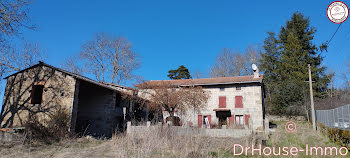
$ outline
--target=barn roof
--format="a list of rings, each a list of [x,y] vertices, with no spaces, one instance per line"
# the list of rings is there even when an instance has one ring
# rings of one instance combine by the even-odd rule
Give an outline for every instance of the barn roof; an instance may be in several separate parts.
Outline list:
[[[19,73],[21,73],[30,69],[37,68],[35,67],[41,66],[45,66],[53,69],[60,72],[64,73],[73,77],[74,78],[91,83],[96,85],[99,86],[110,89],[111,90],[115,90],[120,91],[120,89],[130,89],[127,87],[122,86],[115,84],[108,84],[99,82],[84,76],[71,72],[65,70],[51,65],[45,63],[41,61],[39,61],[39,63],[25,69],[19,71],[4,78],[6,79]]]

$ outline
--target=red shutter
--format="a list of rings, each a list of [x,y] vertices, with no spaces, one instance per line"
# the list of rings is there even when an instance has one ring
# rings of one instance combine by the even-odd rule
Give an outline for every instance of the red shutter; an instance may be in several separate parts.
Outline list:
[[[229,121],[230,125],[234,125],[234,115],[231,115],[230,119],[229,117]]]
[[[202,126],[203,119],[201,118],[203,118],[202,115],[198,115],[198,127],[201,128]]]
[[[243,96],[235,96],[235,108],[243,108],[242,97]]]
[[[219,96],[219,108],[226,108],[226,96]]]
[[[208,119],[210,127],[211,127],[211,115],[206,116],[208,117]]]
[[[249,125],[249,122],[250,114],[246,114],[245,117],[245,125]]]

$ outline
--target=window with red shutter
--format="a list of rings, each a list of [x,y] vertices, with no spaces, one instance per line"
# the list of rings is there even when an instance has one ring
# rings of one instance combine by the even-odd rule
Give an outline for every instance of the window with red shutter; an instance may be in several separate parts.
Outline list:
[[[203,115],[203,121],[202,126],[204,126],[206,128],[211,128],[211,115]],[[206,122],[207,121],[209,122]]]
[[[219,96],[219,108],[226,108],[226,96]]]
[[[210,126],[211,126],[211,115],[207,115]]]
[[[243,108],[243,104],[242,99],[243,101],[242,96],[235,96],[235,108]]]
[[[198,115],[198,127],[201,128],[202,127],[202,123],[203,121],[202,115]]]
[[[249,125],[249,122],[250,114],[246,114],[245,117],[245,125]]]
[[[234,124],[234,116],[233,113],[229,119],[229,122],[232,127]]]

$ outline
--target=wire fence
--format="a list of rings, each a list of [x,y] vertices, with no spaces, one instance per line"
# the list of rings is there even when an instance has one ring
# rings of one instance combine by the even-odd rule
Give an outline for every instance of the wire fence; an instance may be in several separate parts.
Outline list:
[[[327,110],[316,110],[316,118],[317,122],[324,124],[326,126],[333,128],[337,128],[346,130],[350,130],[350,104],[333,109]]]

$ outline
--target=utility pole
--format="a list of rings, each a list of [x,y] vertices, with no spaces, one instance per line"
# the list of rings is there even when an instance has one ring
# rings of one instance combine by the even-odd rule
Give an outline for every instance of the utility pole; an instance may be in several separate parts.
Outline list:
[[[308,64],[309,79],[310,95],[310,99],[311,107],[312,113],[311,111],[312,116],[313,130],[316,131],[316,122],[315,118],[316,120],[315,113],[314,104],[313,95],[312,82],[311,71],[310,64]]]

